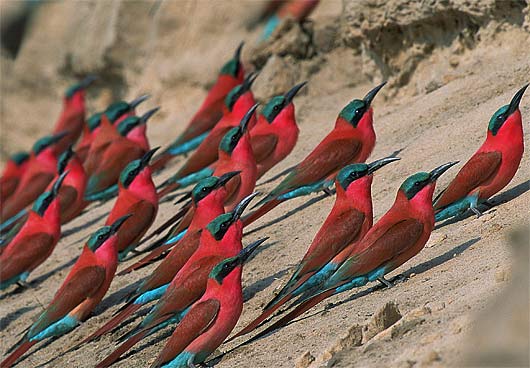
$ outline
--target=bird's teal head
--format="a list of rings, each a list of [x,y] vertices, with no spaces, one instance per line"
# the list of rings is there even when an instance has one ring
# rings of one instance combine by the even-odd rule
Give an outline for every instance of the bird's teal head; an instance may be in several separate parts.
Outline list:
[[[124,115],[132,111],[140,104],[149,98],[151,96],[147,95],[142,95],[135,99],[130,102],[120,101],[110,104],[104,112],[108,118],[110,122],[115,122],[119,118]]]
[[[120,182],[124,188],[128,188],[134,180],[144,169],[144,168],[148,166],[150,160],[154,154],[160,147],[155,147],[157,148],[152,149],[146,153],[144,155],[141,159],[134,160],[129,163],[122,171],[119,178]]]
[[[87,245],[91,251],[95,252],[98,248],[106,242],[110,237],[114,235],[128,218],[133,215],[129,214],[124,216],[123,216],[118,219],[111,225],[102,227],[94,232],[89,238],[87,242]]]
[[[219,149],[229,154],[231,154],[245,133],[248,127],[248,125],[259,104],[257,103],[251,107],[244,116],[238,126],[231,129],[225,134],[221,141],[219,145]]]
[[[423,188],[433,183],[445,172],[451,167],[458,163],[458,161],[454,162],[447,163],[436,168],[429,173],[425,172],[420,172],[413,175],[406,179],[401,186],[400,190],[404,193],[408,200],[410,200],[416,196]]]
[[[97,77],[92,75],[87,77],[80,82],[73,85],[68,88],[65,93],[65,98],[68,99],[72,98],[76,93],[85,89],[97,79]]]
[[[513,113],[519,109],[519,105],[523,95],[528,86],[528,84],[520,89],[513,97],[509,105],[503,106],[496,111],[491,118],[488,126],[488,130],[495,136],[506,121]]]
[[[118,125],[117,129],[121,136],[125,136],[135,128],[145,123],[159,110],[158,106],[157,108],[152,109],[147,112],[143,115],[139,117],[137,116],[130,116],[121,121]]]
[[[381,168],[390,163],[401,159],[397,157],[387,157],[382,159],[375,161],[369,164],[359,163],[348,165],[341,169],[337,175],[337,179],[339,183],[344,190],[347,190],[350,184],[355,181],[365,176],[370,175]]]
[[[243,43],[241,43],[236,50],[234,54],[233,58],[226,62],[221,69],[220,72],[221,75],[229,75],[235,78],[236,78],[238,74],[241,67],[240,58],[241,52],[242,46],[243,48]]]
[[[240,251],[237,256],[225,259],[215,266],[210,273],[209,277],[216,280],[218,284],[222,284],[223,280],[236,268],[243,265],[250,257],[253,253],[258,247],[260,245],[268,239],[268,237],[257,240]]]
[[[251,201],[255,196],[260,194],[256,192],[244,198],[236,207],[233,211],[225,214],[220,215],[210,222],[205,228],[211,233],[214,238],[218,241],[222,240],[224,236],[232,224],[239,220],[242,214]]]
[[[59,192],[61,186],[66,176],[68,175],[68,170],[59,176],[54,183],[51,190],[43,193],[36,200],[33,205],[32,210],[38,214],[42,217],[50,205],[57,196]]]
[[[219,177],[213,176],[208,177],[201,180],[193,189],[191,193],[192,199],[195,204],[199,203],[203,199],[211,193],[217,189],[223,186],[231,179],[235,176],[240,174],[240,171],[232,171],[234,172],[229,172]]]
[[[90,132],[93,132],[96,128],[100,126],[101,122],[101,117],[103,113],[104,112],[97,112],[90,116],[87,120],[87,125]]]
[[[295,86],[284,95],[276,96],[274,97],[263,107],[262,114],[269,123],[272,123],[281,111],[292,102],[292,100],[300,90],[303,87],[308,83],[306,81]]]
[[[250,73],[245,79],[243,83],[235,87],[229,92],[225,98],[225,105],[229,111],[232,111],[235,104],[239,98],[249,91],[258,74],[256,73]]]
[[[37,155],[45,149],[56,143],[69,133],[68,131],[64,131],[53,135],[49,135],[41,138],[36,141],[33,145],[32,150],[36,156]]]
[[[354,99],[347,105],[343,108],[339,115],[341,117],[356,128],[361,119],[364,115],[369,109],[374,98],[382,87],[387,83],[384,82],[367,93],[367,94],[362,100],[358,99]]]
[[[64,173],[70,159],[74,156],[74,152],[71,144],[66,151],[61,154],[58,160],[57,168],[57,172],[60,174]]]
[[[26,152],[18,152],[10,156],[10,160],[12,161],[18,166],[22,165],[25,162],[29,159],[29,154]]]

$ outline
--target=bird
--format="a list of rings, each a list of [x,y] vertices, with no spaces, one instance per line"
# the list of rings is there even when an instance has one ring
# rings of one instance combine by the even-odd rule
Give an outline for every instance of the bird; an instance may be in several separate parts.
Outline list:
[[[445,190],[440,193],[435,200],[436,221],[440,221],[463,214],[470,209],[480,217],[481,213],[477,207],[504,188],[512,179],[517,171],[524,152],[524,138],[521,113],[518,106],[529,84],[525,84],[513,97],[510,103],[499,108],[490,119],[486,138],[483,144],[461,169]]]
[[[366,161],[375,146],[376,136],[373,127],[373,111],[371,104],[375,96],[387,82],[383,82],[368,92],[362,100],[354,99],[343,108],[336,120],[335,127],[304,160],[295,166],[279,185],[275,188],[256,205],[261,207],[249,215],[244,219],[245,227],[286,200],[317,191],[326,189],[333,183],[332,179],[338,170],[348,164]]]
[[[127,254],[137,246],[138,242],[155,220],[158,209],[158,198],[156,194],[156,189],[152,179],[152,174],[149,165],[149,161],[158,148],[158,147],[146,152],[141,159],[134,160],[127,165],[121,173],[119,177],[119,189],[118,196],[104,224],[109,225],[126,214],[130,214],[131,218],[127,222],[125,226],[121,228],[117,235],[118,239],[116,244],[119,260],[124,260]]]
[[[219,159],[218,148],[221,141],[229,130],[239,125],[244,116],[255,103],[253,95],[250,88],[257,75],[252,73],[246,78],[244,82],[230,91],[225,100],[225,105],[223,111],[223,116],[184,164],[175,174],[161,184],[160,186],[166,193],[175,189],[173,184],[178,181],[193,179],[205,174],[201,170],[206,170]],[[256,124],[256,118],[252,115],[249,124],[249,130]],[[170,187],[166,189],[163,187]]]
[[[174,277],[170,284],[166,287],[163,295],[138,326],[134,328],[119,339],[121,341],[126,340],[117,349],[97,365],[97,367],[106,367],[112,364],[123,354],[143,338],[171,324],[179,321],[185,314],[189,307],[203,295],[206,288],[208,275],[216,264],[225,259],[236,255],[242,250],[242,223],[239,218],[256,193],[254,193],[242,201],[233,211],[219,216],[209,223],[201,234],[199,247],[192,256]]]
[[[18,152],[12,155],[11,155],[0,177],[0,199],[3,203],[8,197],[14,193],[19,183],[22,176],[27,169],[29,160],[29,153],[25,152]]]
[[[308,82],[304,82],[294,86],[286,94],[273,97],[263,108],[258,117],[256,125],[250,130],[251,144],[258,170],[258,179],[262,177],[265,173],[289,155],[292,151],[297,143],[299,131],[295,117],[295,108],[292,100],[297,94]]]
[[[85,104],[85,90],[98,78],[95,76],[89,75],[80,82],[67,89],[63,101],[63,108],[60,116],[54,127],[53,134],[56,134],[65,131],[69,133],[54,145],[54,152],[58,155],[77,141],[83,130],[85,123],[85,115],[86,111]]]
[[[216,265],[209,274],[205,291],[203,296],[191,306],[189,310],[177,326],[166,344],[154,363],[151,367],[190,367],[204,362],[222,343],[234,328],[242,312],[243,302],[241,277],[243,265],[257,248],[264,241],[263,239],[244,248],[237,256],[225,259]]]
[[[347,165],[339,171],[335,180],[336,198],[334,205],[312,242],[303,258],[286,284],[265,307],[262,313],[232,338],[236,338],[252,331],[269,316],[290,300],[308,289],[312,289],[339,267],[351,252],[351,245],[361,240],[372,226],[373,216],[371,189],[373,173],[388,164],[400,160],[396,157],[387,157],[368,164],[363,163]]]
[[[83,129],[83,132],[79,141],[76,147],[76,152],[82,163],[86,160],[91,145],[96,135],[98,134],[101,121],[101,116],[104,112],[96,112],[87,119]]]
[[[225,133],[217,145],[217,160],[214,165],[203,168],[198,172],[191,173],[186,176],[177,175],[170,178],[161,185],[157,195],[162,198],[169,193],[177,189],[191,184],[196,182],[202,178],[212,175],[218,176],[231,171],[241,171],[240,175],[236,178],[232,179],[226,186],[227,193],[226,206],[231,209],[245,196],[251,193],[254,189],[257,177],[257,168],[250,142],[250,137],[248,131],[255,120],[255,112],[259,104],[255,104],[247,109],[235,127],[227,128]],[[199,153],[200,148],[195,152]],[[206,139],[203,143],[207,143]]]
[[[87,188],[85,194],[86,201],[103,200],[108,199],[117,193],[117,184],[120,173],[131,161],[141,158],[146,152],[144,145],[139,144],[139,138],[147,140],[145,135],[142,137],[143,126],[158,108],[149,111],[140,117],[129,117],[120,122],[117,127],[111,125],[106,116],[102,116],[101,129],[90,148],[89,153],[84,165],[88,178]],[[134,140],[129,136],[132,132],[135,136]],[[141,131],[138,134],[134,133],[135,130]]]
[[[116,233],[129,216],[118,218],[111,226],[104,226],[91,235],[84,247],[80,256],[75,263],[49,305],[39,316],[37,320],[32,324],[19,342],[9,351],[15,350],[0,364],[2,368],[11,366],[26,352],[35,344],[49,338],[57,338],[66,334],[74,329],[81,323],[86,320],[100,302],[108,290],[117,267],[117,254],[115,245],[117,241]]]
[[[118,125],[125,119],[129,117],[136,116],[135,109],[142,103],[150,98],[152,96],[145,94],[141,95],[129,102],[125,101],[118,101],[113,103],[106,108],[104,112],[103,112],[106,116],[114,125]]]
[[[289,18],[301,23],[314,9],[318,4],[320,0],[289,0],[287,1],[283,1],[274,14],[268,18],[261,36],[262,41],[270,38],[276,28],[280,25],[282,21]]]
[[[114,329],[123,321],[146,304],[162,296],[166,287],[191,256],[198,249],[200,237],[204,227],[218,216],[224,213],[224,202],[225,192],[222,187],[239,172],[232,172],[219,177],[213,176],[202,180],[197,184],[192,193],[192,198],[196,211],[187,231],[183,238],[169,244],[171,246],[176,245],[162,262],[149,276],[144,279],[136,289],[127,296],[125,304],[112,319],[84,340],[81,344],[87,343]],[[158,254],[152,255],[149,259],[140,261],[118,274],[124,274],[133,270],[135,265],[141,266],[149,263]]]
[[[227,95],[231,90],[242,83],[244,79],[244,69],[240,59],[243,42],[237,48],[232,58],[224,64],[220,71],[216,81],[209,91],[205,99],[182,133],[160,155],[154,159],[152,166],[152,170],[158,170],[165,166],[173,157],[189,152],[197,147],[206,137],[212,128],[216,125],[223,115],[224,102]]]
[[[384,277],[415,256],[422,250],[430,236],[435,222],[432,201],[437,179],[452,166],[457,165],[457,161],[444,164],[428,172],[419,172],[407,178],[402,184],[398,190],[394,204],[377,222],[357,244],[348,257],[332,275],[322,283],[318,290],[310,290],[296,302],[296,308],[276,322],[257,335],[262,336],[285,325],[292,320],[325,299],[351,289],[365,285],[369,282],[378,280],[389,288],[394,285]]]
[[[58,198],[58,192],[67,173],[65,172],[56,180],[51,191],[44,192],[38,197],[28,215],[27,219],[20,225],[12,229],[13,234],[8,234],[9,239],[6,245],[0,248],[0,263],[2,266],[0,269],[0,289],[4,289],[16,283],[22,286],[26,286],[25,283],[31,272],[45,261],[52,253],[60,237],[61,232],[60,227],[60,206]]]
[[[21,178],[18,186],[11,196],[0,204],[1,210],[0,217],[3,222],[8,222],[10,218],[17,214],[36,200],[44,191],[48,185],[55,177],[57,162],[57,156],[53,146],[65,136],[68,132],[63,132],[43,137],[36,141],[33,147],[27,164],[27,168]]]

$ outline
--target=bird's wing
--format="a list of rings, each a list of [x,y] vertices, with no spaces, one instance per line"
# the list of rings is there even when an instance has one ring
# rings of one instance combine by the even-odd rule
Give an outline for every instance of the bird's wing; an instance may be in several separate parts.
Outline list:
[[[447,188],[439,196],[435,201],[435,206],[437,209],[442,208],[458,200],[463,198],[479,186],[489,181],[498,172],[502,159],[502,153],[495,151],[491,152],[484,152],[475,154],[462,168]]]
[[[54,240],[53,236],[47,233],[34,233],[29,235],[24,236],[17,240],[16,247],[12,253],[11,250],[5,250],[4,254],[10,253],[9,256],[4,259],[0,268],[0,277],[3,281],[9,279],[25,271],[32,269],[36,265],[42,263],[48,256],[51,248],[54,244]]]
[[[370,237],[368,233],[362,242],[369,241],[369,246],[362,251],[351,255],[335,273],[340,276],[340,280],[348,280],[354,277],[364,275],[384,264],[390,262],[397,256],[416,244],[423,232],[424,226],[418,219],[409,218],[398,222],[392,225],[382,232],[378,232],[376,237]]]
[[[271,155],[274,151],[278,142],[278,137],[273,134],[267,134],[265,135],[258,135],[251,137],[251,145],[253,152],[255,160],[258,164]]]
[[[73,186],[64,185],[60,188],[59,195],[61,206],[61,211],[65,211],[66,210],[65,206],[69,206],[74,204],[77,199],[78,195],[77,191]]]
[[[212,326],[216,319],[221,305],[219,301],[215,299],[209,299],[195,303],[176,328],[171,337],[155,362],[154,366],[158,367],[165,363],[170,361],[183,351],[187,346]]]
[[[19,219],[11,229],[6,233],[1,235],[0,240],[0,253],[14,238],[18,233],[27,220],[28,216],[26,214],[23,218]]]
[[[104,267],[96,265],[79,268],[74,267],[60,288],[55,295],[53,300],[32,327],[30,331],[30,336],[37,334],[50,325],[63,317],[92,295],[97,292],[105,280],[106,274]]]
[[[328,139],[321,142],[302,162],[298,164],[278,186],[274,191],[274,195],[279,195],[299,186],[310,184],[327,177],[345,165],[351,163],[358,154],[362,146],[361,142],[356,139]]]
[[[231,203],[238,194],[241,183],[241,177],[242,176],[238,175],[229,180],[225,185],[226,196],[225,197],[225,204]]]

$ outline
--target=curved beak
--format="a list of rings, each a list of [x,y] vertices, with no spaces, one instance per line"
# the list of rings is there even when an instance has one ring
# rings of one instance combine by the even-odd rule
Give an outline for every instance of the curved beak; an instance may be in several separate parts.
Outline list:
[[[133,109],[135,108],[143,102],[150,98],[151,97],[149,94],[145,94],[136,98],[130,102],[129,103],[130,108]]]
[[[65,130],[51,136],[50,145],[55,143],[59,141],[64,137],[68,135],[71,132],[67,130]]]
[[[249,109],[242,119],[240,123],[240,127],[243,132],[247,130],[248,124],[254,113],[259,105],[259,103],[256,103]]]
[[[141,122],[145,124],[156,112],[160,110],[160,107],[157,107],[150,110],[143,114],[140,118]]]
[[[241,216],[248,205],[249,205],[253,198],[260,194],[259,192],[254,192],[243,199],[236,207],[233,211],[232,214],[232,223],[238,220]]]
[[[66,176],[68,175],[69,171],[66,171],[60,175],[57,179],[53,185],[51,193],[52,193],[52,197],[55,198],[58,194],[59,191]]]
[[[530,84],[527,84],[521,88],[513,97],[510,103],[508,113],[510,115],[514,112],[519,108],[519,105],[525,91],[529,85]]]
[[[387,82],[388,81],[384,81],[384,82],[377,86],[367,93],[363,100],[369,107],[377,94],[384,86]]]
[[[285,99],[287,100],[287,103],[290,103],[297,94],[297,93],[309,82],[305,81],[301,83],[296,85],[289,90],[285,95]]]
[[[240,174],[242,172],[240,171],[234,171],[226,173],[219,177],[217,184],[216,183],[215,188],[219,188],[223,186],[234,177]]]
[[[127,214],[117,219],[111,226],[111,233],[112,235],[116,233],[120,228],[126,220],[132,216],[132,214]]]
[[[242,94],[250,90],[252,86],[252,85],[257,78],[259,74],[258,72],[252,72],[248,74],[244,81],[242,85],[241,94]]]
[[[388,164],[397,161],[401,160],[400,159],[399,157],[387,157],[374,161],[368,165],[368,174],[371,174]]]
[[[269,239],[269,237],[265,237],[265,238],[260,239],[252,243],[240,251],[237,256],[238,260],[238,264],[241,265],[245,263],[259,246]]]
[[[237,61],[239,62],[240,60],[241,52],[244,45],[244,42],[241,42],[235,51],[234,56],[233,58]]]
[[[444,173],[450,168],[460,162],[458,161],[454,161],[456,162],[450,162],[442,165],[432,170],[429,174],[430,176],[429,180],[430,182],[434,182]]]
[[[158,146],[145,153],[143,157],[141,159],[141,166],[142,168],[146,167],[149,163],[150,160],[154,154],[159,148],[160,150],[160,146]]]
[[[80,87],[84,89],[90,86],[93,82],[97,80],[99,78],[95,75],[89,75],[83,79],[79,84]]]

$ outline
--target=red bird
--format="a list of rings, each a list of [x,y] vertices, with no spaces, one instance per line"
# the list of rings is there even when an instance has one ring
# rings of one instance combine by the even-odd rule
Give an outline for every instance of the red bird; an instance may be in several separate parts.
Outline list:
[[[0,367],[10,367],[26,352],[35,344],[51,337],[56,338],[66,334],[73,330],[82,322],[88,318],[107,292],[115,273],[117,265],[117,254],[115,246],[117,239],[115,234],[129,216],[124,216],[110,226],[106,226],[98,230],[90,237],[81,254],[48,307],[42,312],[37,320],[32,324],[19,342],[11,350],[16,347],[15,351],[1,363]]]
[[[303,86],[308,82],[304,82],[295,86],[283,96],[274,96],[265,106],[258,118],[257,123],[250,132],[252,149],[257,163],[258,173],[258,179],[274,166],[290,154],[294,148],[297,142],[299,131],[295,117],[295,108],[292,100]]]
[[[265,26],[261,39],[265,40],[269,38],[273,32],[282,21],[289,18],[301,23],[314,9],[318,4],[320,0],[289,0],[287,1],[283,1],[281,5],[274,15],[269,18]]]
[[[27,168],[20,180],[20,182],[15,191],[6,201],[2,201],[0,218],[5,221],[18,213],[35,201],[53,179],[56,173],[57,159],[53,145],[63,138],[68,133],[65,132],[41,138],[34,145],[28,161]]]
[[[222,119],[218,122],[208,135],[177,173],[163,183],[161,187],[168,186],[162,190],[165,193],[174,190],[175,186],[171,184],[191,176],[215,163],[218,159],[219,145],[224,136],[233,128],[239,125],[244,116],[255,103],[253,95],[250,88],[257,74],[251,74],[246,78],[244,83],[232,89],[225,99],[225,107]],[[256,122],[256,118],[253,115],[248,123],[249,130],[253,128]]]
[[[476,206],[487,200],[502,189],[511,181],[518,169],[524,150],[524,139],[521,114],[519,108],[520,102],[528,84],[516,93],[509,104],[502,107],[496,111],[490,120],[486,140],[478,150],[462,168],[451,183],[438,197],[435,201],[436,221],[442,220],[462,214],[470,209],[478,215],[482,215]]]
[[[386,82],[384,82],[370,91],[362,100],[356,99],[352,101],[342,110],[337,119],[334,128],[308,156],[294,168],[286,178],[263,199],[257,205],[262,205],[259,209],[245,218],[244,223],[248,225],[274,208],[283,201],[323,189],[332,183],[332,179],[341,168],[348,164],[360,162],[364,162],[370,155],[375,145],[376,136],[373,127],[373,110],[370,103]]]
[[[119,179],[119,190],[118,197],[106,221],[106,225],[112,224],[114,221],[128,213],[131,217],[118,233],[118,240],[116,245],[119,255],[119,259],[123,260],[129,252],[137,246],[139,241],[155,220],[158,209],[158,198],[156,194],[156,189],[152,179],[151,169],[149,167],[149,161],[158,148],[149,151],[140,159],[130,162],[121,173]]]
[[[140,267],[147,264],[172,246],[176,245],[162,262],[127,298],[127,302],[114,317],[98,330],[83,341],[80,345],[95,339],[117,327],[120,323],[147,303],[160,298],[173,278],[198,248],[201,234],[204,227],[218,216],[224,213],[224,198],[226,193],[223,187],[238,172],[231,172],[219,178],[213,176],[202,180],[194,189],[192,193],[192,201],[196,211],[187,231],[183,238],[169,243],[167,248],[155,254],[149,254],[150,258],[141,260],[119,274],[124,274],[135,268],[134,266]],[[156,252],[165,247],[155,249]]]
[[[63,109],[53,131],[54,135],[55,134],[67,131],[69,133],[64,137],[55,145],[54,150],[57,155],[61,153],[71,145],[75,143],[82,133],[85,121],[85,90],[91,83],[97,79],[95,76],[88,76],[81,82],[71,87],[66,91],[63,103]]]
[[[266,239],[262,239],[246,247],[237,256],[226,259],[215,266],[209,274],[205,294],[191,306],[189,311],[178,325],[152,367],[188,367],[203,363],[222,343],[234,328],[241,314],[243,306],[243,300],[241,278],[242,266],[258,246]]]
[[[25,152],[19,152],[12,155],[9,159],[1,175],[0,180],[0,201],[5,201],[10,195],[14,193],[19,183],[22,176],[27,169],[29,160],[29,154]]]
[[[227,258],[236,256],[241,250],[242,228],[240,216],[255,195],[255,193],[242,201],[233,212],[224,214],[219,216],[207,225],[206,229],[202,232],[198,249],[175,276],[162,297],[140,324],[122,338],[127,340],[103,361],[99,363],[97,367],[106,367],[112,364],[124,353],[146,336],[172,323],[177,322],[185,315],[187,309],[204,294],[209,274],[216,264]]]
[[[0,261],[0,289],[4,289],[15,283],[23,285],[31,272],[46,260],[52,253],[60,237],[60,205],[57,196],[62,183],[67,173],[63,173],[56,181],[51,191],[42,193],[34,204],[26,220],[19,229],[13,229],[16,233],[12,239],[6,246],[1,248]]]
[[[389,163],[400,160],[396,157],[389,157],[375,161],[370,164],[354,164],[344,167],[338,174],[335,180],[335,186],[337,194],[335,204],[313,240],[302,260],[287,283],[282,289],[265,307],[261,315],[236,334],[233,338],[249,333],[269,316],[290,300],[308,290],[314,289],[321,282],[331,275],[354,250],[355,244],[362,239],[372,226],[373,216],[371,189],[373,173]]]
[[[165,166],[171,159],[177,155],[186,153],[197,147],[223,116],[224,101],[228,93],[239,84],[243,83],[244,75],[244,69],[240,59],[240,55],[243,44],[242,42],[236,50],[234,56],[221,69],[217,81],[211,88],[208,94],[197,112],[192,118],[183,132],[176,140],[155,159],[152,165],[152,170],[158,170]]]

